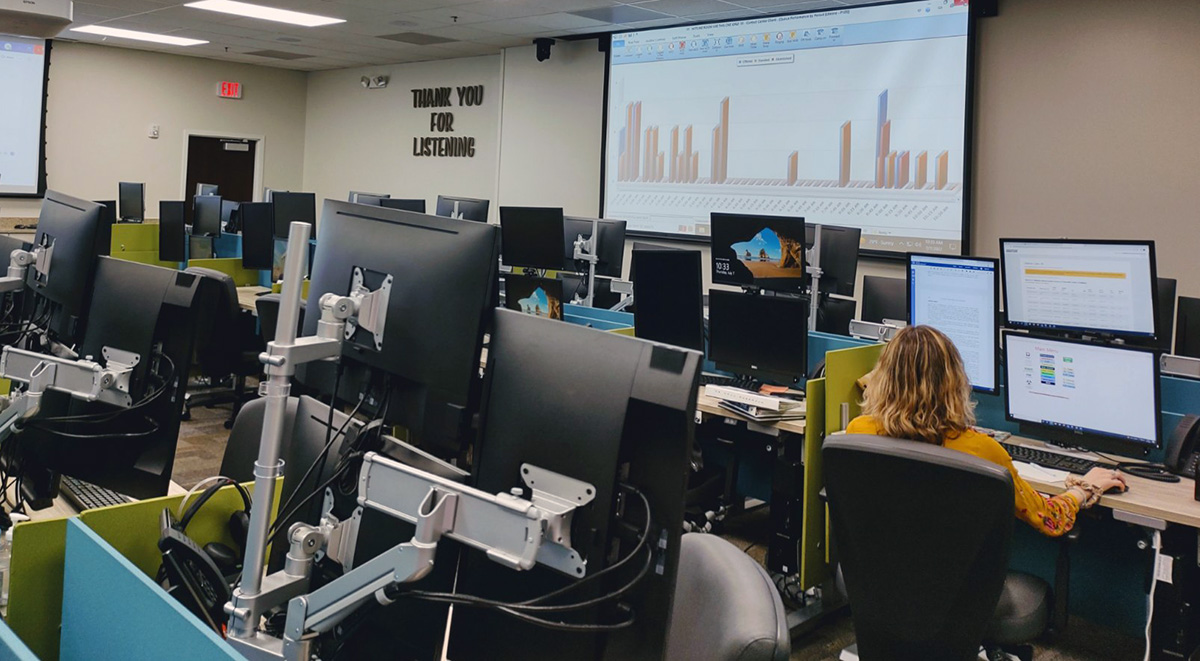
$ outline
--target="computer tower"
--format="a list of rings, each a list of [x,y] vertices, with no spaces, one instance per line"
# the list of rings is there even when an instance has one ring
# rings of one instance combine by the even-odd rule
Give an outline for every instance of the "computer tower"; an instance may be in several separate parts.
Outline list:
[[[1162,555],[1171,563],[1171,582],[1159,581],[1155,589],[1153,619],[1151,627],[1151,660],[1175,661],[1200,659],[1200,568],[1197,564],[1197,538],[1193,529],[1174,527],[1164,531]]]

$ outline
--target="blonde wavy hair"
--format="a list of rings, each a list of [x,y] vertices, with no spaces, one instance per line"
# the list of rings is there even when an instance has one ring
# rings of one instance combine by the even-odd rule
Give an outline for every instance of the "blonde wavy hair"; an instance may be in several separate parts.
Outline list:
[[[974,404],[971,398],[971,388],[960,354],[947,336],[932,327],[920,325],[903,328],[884,348],[864,394],[863,413],[873,417],[883,435],[941,445],[945,438],[955,438],[975,423]]]

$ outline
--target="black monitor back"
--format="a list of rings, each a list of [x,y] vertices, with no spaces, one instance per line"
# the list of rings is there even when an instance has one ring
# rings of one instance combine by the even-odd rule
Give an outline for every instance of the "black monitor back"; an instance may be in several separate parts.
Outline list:
[[[502,255],[505,265],[512,267],[523,267],[561,270],[564,266],[563,241],[564,231],[564,218],[561,208],[543,207],[499,207]]]
[[[306,222],[315,225],[315,197],[314,193],[274,191],[271,198],[274,205],[274,230],[276,238],[287,239],[291,222]]]
[[[136,403],[162,389],[153,401],[103,424],[74,424],[54,426],[71,434],[100,435],[96,438],[73,438],[28,428],[25,449],[35,460],[35,464],[140,498],[165,495],[170,480],[179,429],[182,397],[187,383],[195,328],[194,303],[199,283],[197,276],[170,269],[105,257],[98,260],[95,279],[96,291],[88,311],[88,327],[79,349],[80,355],[103,356],[103,348],[109,347],[140,354],[141,360],[133,372],[130,393]],[[117,412],[111,405],[74,401],[61,393],[51,392],[43,396],[47,415]],[[153,346],[160,345],[167,359],[152,359]],[[160,377],[169,379],[164,385]]]
[[[272,203],[244,203],[239,207],[242,229],[242,266],[247,269],[269,270],[273,268],[275,235],[274,234],[274,211]]]
[[[625,245],[626,221],[621,220],[599,219],[598,224],[599,237],[594,248],[599,260],[596,266],[596,275],[617,278],[622,276]],[[588,270],[586,261],[574,261],[574,242],[580,236],[587,238],[592,237],[592,219],[588,218],[564,216],[563,246],[564,250],[564,264],[579,272],[584,272]]]
[[[304,334],[315,334],[320,314],[320,297],[326,293],[349,294],[354,267],[366,269],[368,288],[377,288],[385,273],[393,278],[382,350],[375,350],[373,340],[361,330],[343,345],[342,362],[346,365],[338,395],[352,403],[373,384],[376,396],[385,377],[391,386],[386,419],[407,428],[426,448],[457,454],[478,397],[478,370],[483,338],[497,302],[498,228],[487,224],[447,220],[414,213],[325,200],[312,271]],[[305,382],[329,393],[333,388],[335,370],[331,364],[306,365],[301,376]]]
[[[1177,355],[1200,358],[1200,298],[1179,296],[1176,316],[1174,344],[1174,353]]]
[[[521,484],[521,465],[527,463],[593,484],[596,491],[594,502],[576,511],[572,527],[573,547],[586,558],[588,575],[607,567],[613,551],[619,558],[629,554],[644,521],[639,498],[626,494],[618,499],[618,482],[629,483],[646,495],[652,511],[651,544],[656,546],[653,571],[622,600],[631,604],[637,618],[630,628],[604,635],[546,631],[482,609],[456,610],[449,655],[453,658],[598,659],[662,659],[677,569],[689,451],[693,437],[698,378],[702,359],[700,354],[569,324],[554,324],[505,310],[497,310],[488,362],[488,380],[473,484],[487,493],[506,493]],[[459,582],[461,591],[514,602],[575,581],[541,565],[528,572],[515,572],[488,561],[480,552],[467,551]],[[612,581],[577,591],[581,600],[611,591],[638,571],[639,557]],[[574,614],[571,621],[622,620],[608,608]]]
[[[1171,278],[1157,277],[1156,282],[1156,296],[1157,300],[1156,309],[1157,314],[1156,321],[1156,340],[1153,345],[1162,352],[1170,352],[1173,345],[1172,338],[1174,328],[1177,281]]]
[[[114,200],[95,201],[102,206],[101,213],[101,221],[110,226],[117,222],[117,213],[118,203]]]
[[[238,226],[240,218],[239,210],[240,202],[222,198],[220,219],[221,227],[224,231],[235,233],[239,230]]]
[[[634,325],[635,335],[640,338],[704,352],[703,321],[703,287],[701,267],[701,253],[697,251],[667,250],[638,250],[633,253],[633,261],[640,276],[633,284],[635,302]]]
[[[408,211],[425,214],[426,208],[426,203],[424,199],[390,198],[385,198],[380,200],[379,206],[386,208]],[[467,218],[467,220],[475,220],[472,218]],[[484,216],[486,221],[486,210]]]
[[[863,321],[877,323],[882,323],[884,319],[899,321],[907,321],[909,315],[907,281],[902,278],[894,278],[875,276],[863,276],[862,311],[858,318]]]
[[[194,196],[194,210],[192,228],[192,234],[206,236],[219,236],[221,231],[221,220],[222,198],[215,195]]]
[[[633,253],[640,250],[683,250],[685,248],[634,241],[631,249]],[[631,260],[629,276],[629,281],[636,281],[636,269],[632,260]]]
[[[185,224],[185,201],[159,201],[159,260],[169,262],[182,262],[186,261],[187,240]]]
[[[381,202],[384,198],[383,196],[371,195],[373,194],[358,193],[352,201],[356,203],[371,206],[382,206]]]
[[[134,221],[141,222],[145,215],[145,207],[144,183],[119,182],[119,209],[120,219],[124,221]]]
[[[72,344],[82,331],[81,322],[92,294],[96,258],[109,252],[111,239],[101,219],[101,205],[50,190],[45,194],[33,245],[55,245],[49,274],[43,278],[32,268],[28,269],[26,281],[30,290],[55,305],[49,316],[48,327],[64,344]]]
[[[439,195],[436,202],[435,215],[479,222],[488,222],[489,200],[461,197],[443,196]]]
[[[855,292],[861,229],[823,225],[821,234],[820,267],[822,271],[820,293],[853,296]]]

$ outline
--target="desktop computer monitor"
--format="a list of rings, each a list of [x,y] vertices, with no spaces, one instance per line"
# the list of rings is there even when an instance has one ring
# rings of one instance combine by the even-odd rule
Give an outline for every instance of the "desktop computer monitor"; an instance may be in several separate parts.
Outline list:
[[[683,250],[685,248],[634,241],[632,244],[631,251],[636,252],[640,250]],[[636,281],[636,268],[635,264],[631,259],[629,277],[629,281]]]
[[[186,262],[187,238],[185,223],[185,201],[159,201],[159,260],[167,262]]]
[[[908,302],[908,286],[905,279],[874,276],[863,276],[862,310],[859,318],[864,322],[881,323],[886,320],[907,322],[909,317]]]
[[[109,253],[110,245],[101,216],[101,205],[53,191],[49,189],[44,196],[33,244],[37,246],[53,246],[53,255],[48,273],[44,275],[31,268],[27,270],[26,285],[32,293],[48,302],[46,310],[38,313],[48,319],[47,326],[60,342],[71,345],[83,331],[82,322],[94,289],[93,282],[97,257]]]
[[[240,203],[235,201],[222,199],[220,213],[220,226],[222,230],[231,233],[236,233],[239,231],[238,226],[240,218],[239,209]]]
[[[143,183],[119,182],[119,214],[121,222],[143,222],[145,214],[145,196]]]
[[[273,268],[274,254],[274,211],[272,203],[243,203],[240,208],[242,231],[242,262],[245,269],[268,270]]]
[[[502,257],[505,266],[561,270],[564,266],[563,241],[564,231],[564,216],[561,208],[533,207],[499,207],[501,235]]]
[[[721,284],[777,290],[802,291],[805,271],[803,240],[805,223],[803,218],[719,213],[713,212],[711,216],[711,258],[712,282]]]
[[[381,199],[380,206],[387,208],[413,212],[425,214],[426,204],[425,199],[388,198]]]
[[[219,236],[221,232],[221,214],[222,200],[219,196],[209,195],[193,197],[194,208],[192,230],[192,235],[203,236]]]
[[[622,274],[625,243],[626,221],[618,220],[598,219],[597,224],[599,234],[593,249],[599,260],[596,265],[596,275],[608,277],[620,278]],[[568,268],[582,273],[588,271],[586,261],[574,259],[575,241],[581,237],[585,240],[591,238],[593,220],[589,218],[573,217],[564,216],[563,222],[564,226],[563,241],[564,265]]]
[[[357,191],[350,191],[348,201],[354,203],[366,204],[379,206],[369,201],[360,201],[359,197],[365,197],[377,199],[385,199],[391,196],[388,194],[363,192]]]
[[[1000,246],[1004,286],[1004,307],[1009,327],[1071,333],[1091,333],[1154,340],[1156,335],[1155,253],[1153,241],[1070,240],[1055,239],[1000,239]]]
[[[489,200],[460,197],[444,196],[439,195],[436,202],[435,215],[479,222],[488,222]]]
[[[1174,339],[1174,351],[1175,355],[1200,358],[1200,298],[1187,297],[1179,296],[1178,301],[1178,307],[1176,317]]]
[[[978,391],[993,392],[997,389],[996,349],[998,342],[997,302],[999,281],[997,260],[989,258],[940,256],[910,253],[908,257],[908,278],[909,322],[913,325],[928,325],[946,334],[960,353],[971,385]]]
[[[634,299],[637,303],[634,314],[635,337],[704,352],[703,313],[703,288],[700,251],[678,250],[643,250],[633,251],[632,260],[641,276],[633,282]]]
[[[807,331],[809,303],[806,298],[758,295],[714,289],[709,291],[709,357],[719,368],[790,386],[803,386],[803,379],[807,371]]]
[[[274,205],[274,228],[276,237],[282,239],[288,239],[290,223],[295,222],[304,222],[315,225],[315,193],[274,191],[271,200]]]
[[[1022,432],[1041,436],[1053,442],[1134,456],[1144,456],[1161,445],[1160,394],[1159,364],[1154,349],[1098,344],[1081,341],[1004,332],[1006,398],[1007,419],[1021,424]]]
[[[572,546],[587,562],[586,575],[593,575],[632,553],[645,526],[645,505],[626,485],[636,488],[648,501],[651,525],[647,541],[655,547],[651,568],[634,590],[604,605],[574,613],[570,621],[591,623],[620,621],[635,613],[631,626],[607,633],[565,632],[539,628],[484,609],[456,609],[447,654],[448,658],[664,659],[671,599],[675,589],[690,444],[694,436],[694,420],[701,355],[571,324],[552,324],[498,309],[488,357],[489,393],[485,402],[472,485],[488,493],[507,493],[521,482],[522,467],[527,464],[584,482],[595,488],[595,499],[574,512]],[[515,572],[487,559],[480,552],[466,550],[459,576],[459,590],[501,601],[520,601],[565,586],[577,579],[540,565],[527,572]],[[623,584],[651,554],[642,549],[615,581]],[[614,590],[618,584],[604,582],[578,593],[583,600]],[[628,612],[616,605],[618,601],[628,604]]]
[[[113,200],[105,200],[103,201],[96,201],[96,203],[102,205],[101,214],[101,222],[110,226],[118,221],[118,216],[117,212],[118,206],[117,201]]]
[[[821,245],[819,263],[822,273],[820,281],[820,294],[834,294],[850,297],[855,295],[858,261],[861,233],[861,229],[827,225],[821,225]]]
[[[358,204],[362,204],[370,206],[382,206],[381,202],[387,196],[379,196],[371,194],[360,193],[355,195],[353,200],[350,201]]]
[[[195,195],[200,196],[214,196],[219,194],[219,186],[214,184],[198,183],[197,182]]]
[[[505,307],[510,310],[550,319],[563,320],[563,282],[555,279],[510,275],[505,277]]]
[[[498,304],[498,229],[490,224],[448,220],[409,212],[325,200],[310,282],[304,335],[315,335],[320,317],[320,297],[327,293],[348,295],[356,268],[361,272],[367,288],[378,289],[386,276],[392,276],[381,349],[376,347],[374,336],[361,329],[343,343],[339,399],[353,403],[366,391],[385,403],[387,421],[405,427],[429,451],[457,454],[469,432],[480,383],[479,364],[484,334]],[[304,382],[327,393],[333,390],[337,367],[326,363],[301,366],[300,375]]]

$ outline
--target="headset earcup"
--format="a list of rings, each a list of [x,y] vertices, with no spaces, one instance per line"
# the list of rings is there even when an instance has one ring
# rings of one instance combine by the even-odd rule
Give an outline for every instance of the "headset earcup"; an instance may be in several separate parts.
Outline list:
[[[229,521],[229,531],[232,538],[239,549],[244,549],[248,535],[249,525],[249,513],[244,510],[239,510],[231,514]]]

